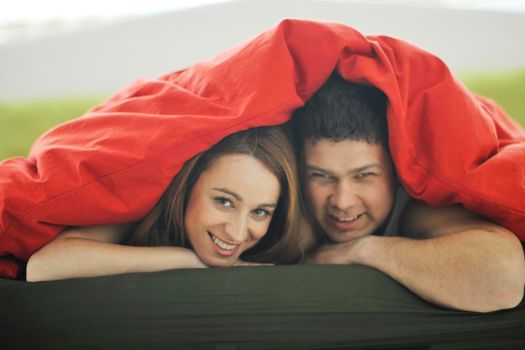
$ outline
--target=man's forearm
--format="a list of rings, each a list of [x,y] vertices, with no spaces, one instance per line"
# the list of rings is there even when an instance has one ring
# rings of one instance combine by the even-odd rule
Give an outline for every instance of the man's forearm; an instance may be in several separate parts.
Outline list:
[[[428,301],[450,308],[473,311],[486,312],[513,307],[522,300],[525,276],[525,262],[520,242],[512,234],[506,233],[469,230],[431,239],[417,240],[400,237],[368,237],[357,245],[352,258],[353,262],[373,267],[389,275]]]

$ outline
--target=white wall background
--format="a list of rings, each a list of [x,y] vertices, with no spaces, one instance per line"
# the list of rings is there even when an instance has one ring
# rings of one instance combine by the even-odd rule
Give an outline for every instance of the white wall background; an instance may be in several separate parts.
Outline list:
[[[455,71],[466,72],[497,71],[525,67],[525,11],[492,11],[443,7],[428,3],[424,7],[422,2],[407,2],[400,4],[356,1],[276,0],[238,0],[124,20],[112,23],[95,23],[64,32],[44,35],[37,38],[31,37],[0,43],[0,101],[19,100],[64,96],[103,96],[123,87],[140,77],[153,78],[168,72],[183,68],[200,60],[208,59],[242,41],[247,40],[274,25],[284,18],[301,18],[346,23],[366,34],[383,34],[402,38],[438,55]]]

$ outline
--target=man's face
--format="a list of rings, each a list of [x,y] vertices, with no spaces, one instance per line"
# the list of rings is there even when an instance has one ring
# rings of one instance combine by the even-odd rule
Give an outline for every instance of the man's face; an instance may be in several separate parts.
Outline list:
[[[362,141],[346,140],[335,142],[328,139],[307,139],[304,146],[306,171],[306,192],[310,207],[317,222],[329,238],[333,241],[339,243],[370,235],[385,222],[393,205],[395,189],[395,181],[392,164],[389,155],[380,144],[372,144]]]

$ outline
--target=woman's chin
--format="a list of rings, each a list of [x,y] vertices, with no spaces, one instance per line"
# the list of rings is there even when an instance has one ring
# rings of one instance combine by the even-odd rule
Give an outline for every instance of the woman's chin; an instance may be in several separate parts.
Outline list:
[[[232,266],[239,261],[237,256],[227,257],[208,256],[200,259],[205,263],[203,264],[205,264],[210,267],[230,267]]]

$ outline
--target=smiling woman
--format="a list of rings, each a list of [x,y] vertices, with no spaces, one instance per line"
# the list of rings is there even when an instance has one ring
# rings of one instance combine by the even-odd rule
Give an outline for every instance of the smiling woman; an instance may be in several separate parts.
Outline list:
[[[200,176],[191,193],[187,206],[185,218],[188,240],[195,251],[207,265],[214,265],[227,266],[235,262],[241,253],[253,247],[259,240],[263,238],[269,226],[273,212],[277,206],[280,190],[279,179],[261,161],[249,155],[236,154],[222,156],[214,161],[212,165]]]
[[[189,160],[178,174],[152,211],[140,223],[67,229],[30,257],[27,267],[27,281],[34,281],[109,275],[131,272],[148,272],[179,268],[194,268],[210,266],[227,266],[262,263],[283,263],[297,260],[300,255],[297,230],[299,203],[294,156],[285,134],[280,127],[261,127],[234,134],[224,139],[210,149]]]

